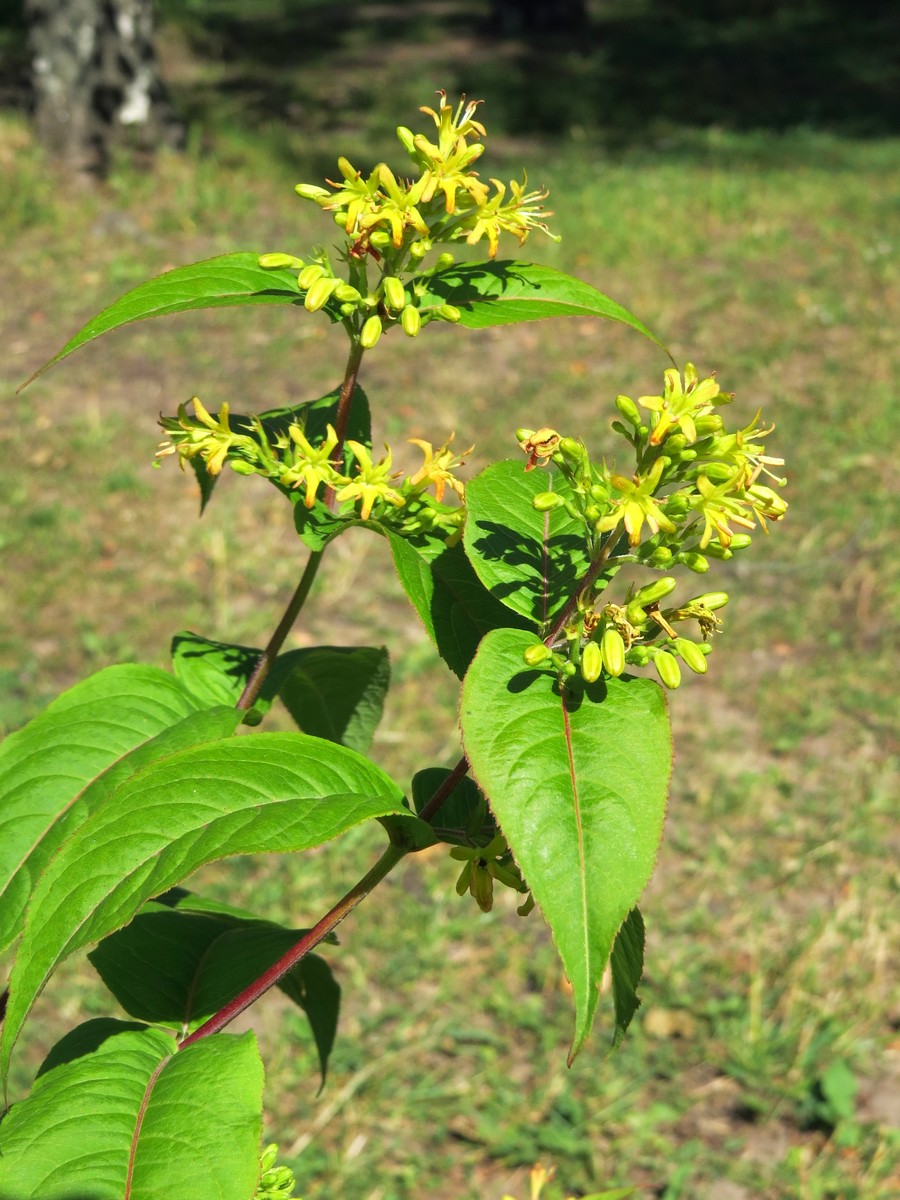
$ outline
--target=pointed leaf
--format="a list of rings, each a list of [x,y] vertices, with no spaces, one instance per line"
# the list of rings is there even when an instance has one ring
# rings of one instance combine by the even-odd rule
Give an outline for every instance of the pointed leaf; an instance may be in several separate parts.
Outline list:
[[[224,705],[234,707],[263,653],[261,649],[210,640],[190,631],[175,634],[171,644],[172,668],[176,677],[197,702],[205,706]],[[260,716],[269,710],[274,696],[260,694],[253,707]]]
[[[0,746],[0,950],[16,936],[35,880],[59,844],[101,801],[109,788],[164,750],[165,743],[149,744],[158,735],[201,707],[170,674],[149,666],[125,665],[106,668],[69,689],[23,729],[8,736]],[[204,720],[181,731],[187,746],[195,733],[197,740],[222,736],[221,717],[213,717],[211,729]],[[140,746],[146,753],[129,757]]]
[[[146,900],[165,890],[205,863],[236,854],[297,851],[319,845],[367,819],[390,814],[407,814],[399,788],[378,768],[350,750],[306,735],[273,733],[233,739],[173,754],[127,780],[63,845],[37,884],[10,980],[10,999],[3,1031],[1,1068],[5,1076],[10,1050],[36,996],[57,964],[70,954],[127,923]]]
[[[253,1034],[212,1036],[176,1053],[176,1042],[162,1031],[106,1020],[88,1023],[63,1040],[41,1071],[28,1098],[13,1106],[0,1126],[0,1195],[5,1200],[169,1200],[250,1200],[258,1181],[263,1073]]]
[[[325,1085],[328,1061],[336,1036],[340,1007],[341,990],[327,962],[319,956],[309,953],[278,983],[282,991],[305,1011],[315,1040],[319,1059],[321,1086]]]
[[[629,1025],[641,1002],[637,994],[637,989],[643,973],[645,934],[643,919],[638,908],[633,908],[617,933],[610,960],[615,1011],[615,1030],[611,1049],[616,1049],[621,1043]]]
[[[525,470],[522,461],[507,460],[490,465],[466,485],[467,519],[464,537],[465,550],[480,580],[496,599],[541,626],[566,604],[590,566],[584,528],[561,506],[546,512],[537,511],[531,502],[538,493],[556,491],[568,499],[572,493],[565,479],[557,473]]]
[[[446,303],[456,306],[461,312],[460,324],[468,328],[480,328],[552,317],[575,316],[597,316],[626,324],[665,350],[658,338],[641,322],[623,307],[587,283],[548,266],[510,260],[458,264],[444,270],[425,274],[413,282],[425,286],[419,303],[423,309]]]
[[[522,627],[527,623],[514,615],[487,590],[475,573],[461,545],[418,546],[394,533],[388,533],[396,570],[401,583],[431,639],[448,665],[459,677],[463,676],[481,639],[489,630],[502,626]]]
[[[390,679],[389,652],[383,647],[341,647],[324,646],[300,649],[281,656],[276,664],[278,693],[300,730],[363,753],[367,751],[381,718]]]
[[[652,872],[663,825],[671,760],[671,740],[663,691],[651,680],[622,678],[560,693],[554,672],[523,669],[522,654],[533,639],[521,631],[496,630],[485,637],[464,681],[460,712],[464,746],[475,778],[486,794],[518,864],[549,924],[576,999],[576,1027],[570,1062],[588,1037],[598,999],[598,990],[617,933],[642,892]]]
[[[256,304],[302,304],[305,293],[298,288],[296,272],[288,269],[266,270],[258,266],[259,255],[253,252],[236,252],[176,268],[139,285],[122,296],[90,320],[59,351],[20,387],[20,391],[44,371],[78,348],[105,333],[130,323],[152,317],[170,315],[199,309]],[[340,320],[339,306],[331,303],[325,307],[333,321]]]

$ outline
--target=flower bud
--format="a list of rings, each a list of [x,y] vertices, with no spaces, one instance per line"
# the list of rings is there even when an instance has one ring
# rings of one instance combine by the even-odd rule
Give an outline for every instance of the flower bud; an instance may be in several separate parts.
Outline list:
[[[454,265],[455,259],[453,254],[445,251],[439,255],[435,263],[434,270],[439,271],[444,270]]]
[[[669,435],[665,440],[665,447],[667,454],[675,454],[679,455],[688,445],[688,439],[681,433]]]
[[[299,184],[295,186],[295,192],[302,198],[309,199],[317,202],[325,198],[330,198],[332,194],[326,189],[320,186],[309,184]]]
[[[722,417],[717,414],[707,414],[695,417],[695,426],[697,433],[698,440],[705,437],[716,434],[722,431],[724,427],[724,423]]]
[[[710,462],[704,465],[702,473],[706,475],[713,484],[720,484],[725,483],[733,479],[736,473],[736,469],[724,463]]]
[[[435,314],[438,318],[452,323],[456,323],[460,321],[462,315],[460,309],[455,306],[448,304],[442,304],[437,310]]]
[[[662,683],[669,689],[675,689],[681,684],[681,672],[676,658],[668,651],[661,649],[656,651],[653,661]]]
[[[753,484],[747,490],[747,495],[756,511],[766,518],[775,521],[780,520],[786,513],[788,506],[787,502],[771,488],[765,485]]]
[[[544,512],[550,511],[560,506],[563,502],[563,498],[559,493],[549,492],[542,492],[533,497],[532,501],[532,505],[537,511]]]
[[[369,241],[370,245],[379,250],[383,250],[391,245],[391,238],[389,234],[382,230],[375,230],[370,234]]]
[[[625,619],[632,626],[639,628],[646,624],[648,619],[646,611],[633,599],[626,607]]]
[[[399,311],[405,307],[407,301],[404,288],[400,279],[394,276],[385,276],[382,282],[383,292],[386,306],[390,309]]]
[[[397,126],[396,133],[398,138],[404,147],[411,156],[415,156],[414,135],[411,130],[403,126]]]
[[[518,427],[515,432],[515,435],[517,442],[522,443],[530,441],[534,435],[535,431],[529,428],[523,427]]]
[[[632,425],[636,428],[640,427],[641,423],[641,415],[639,409],[633,400],[624,395],[617,395],[615,402],[616,406],[621,415]]]
[[[346,302],[340,305],[341,316],[348,317],[354,314],[357,311],[358,305],[352,302]]]
[[[414,305],[408,305],[402,309],[401,318],[401,325],[405,334],[410,337],[416,337],[420,331],[421,325],[421,319],[419,311]]]
[[[432,243],[427,240],[417,240],[410,245],[409,249],[411,257],[420,260],[426,257],[432,247]]]
[[[318,311],[327,303],[338,282],[334,278],[323,277],[316,280],[308,289],[304,302],[304,307],[311,313]]]
[[[712,611],[716,611],[729,603],[729,595],[724,592],[718,591],[706,593],[693,599],[690,603],[700,605]]]
[[[729,548],[733,551],[741,550],[749,547],[752,543],[752,535],[741,533],[737,533],[732,536]]]
[[[685,551],[678,554],[676,558],[677,562],[686,566],[692,571],[696,573],[706,573],[709,569],[709,563],[707,558],[702,554],[696,551]]]
[[[577,668],[574,663],[570,661],[566,661],[560,669],[562,675],[569,678],[575,675]]]
[[[688,497],[679,493],[677,493],[664,499],[663,507],[666,514],[670,519],[677,520],[686,515],[690,510],[690,501]]]
[[[623,638],[617,629],[609,625],[604,632],[600,646],[603,663],[608,673],[614,677],[620,676],[624,670],[625,664],[625,646]]]
[[[335,224],[345,232],[349,233],[351,231],[348,227],[348,214],[346,209],[340,209],[333,212],[332,217]]]
[[[674,648],[692,672],[699,674],[705,674],[708,669],[708,664],[705,656],[699,646],[691,640],[684,638],[676,638],[673,644]]]
[[[347,181],[354,182],[360,177],[361,173],[355,169],[346,157],[342,155],[338,157],[337,164],[342,174]]]
[[[336,299],[344,303],[356,302],[362,299],[361,294],[358,289],[347,283],[341,283],[336,287],[334,292]]]
[[[230,469],[239,475],[246,476],[256,473],[256,468],[250,463],[243,460],[229,460]]]
[[[674,556],[672,550],[665,546],[656,546],[644,561],[649,565],[656,567],[667,567],[673,560]]]
[[[634,596],[633,601],[642,606],[650,605],[659,601],[672,592],[677,586],[677,580],[673,577],[665,576],[640,588]]]
[[[320,263],[313,263],[303,268],[298,275],[298,283],[299,287],[305,290],[310,288],[314,282],[326,275],[326,270]]]
[[[274,269],[283,268],[302,269],[304,265],[303,260],[289,254],[276,252],[261,255],[258,260],[259,267],[266,269]]]
[[[722,546],[719,542],[714,541],[710,541],[704,549],[704,554],[708,557],[722,561],[727,561],[733,557],[733,552],[731,548]]]
[[[651,652],[651,648],[644,645],[634,645],[626,652],[626,662],[641,667],[646,666],[650,659]]]
[[[365,349],[371,349],[376,345],[381,336],[383,329],[381,318],[377,315],[373,315],[367,319],[363,326],[360,336],[360,345]]]
[[[586,683],[594,683],[599,677],[604,664],[600,647],[595,641],[591,641],[584,648],[581,655],[580,665],[582,677]]]
[[[535,643],[527,648],[523,654],[523,659],[527,666],[531,667],[535,667],[546,661],[550,657],[551,653],[550,649],[543,643]]]

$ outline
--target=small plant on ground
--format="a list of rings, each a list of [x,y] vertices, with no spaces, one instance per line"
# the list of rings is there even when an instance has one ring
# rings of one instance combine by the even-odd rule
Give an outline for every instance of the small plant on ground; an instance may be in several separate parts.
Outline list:
[[[343,328],[349,345],[342,380],[332,393],[282,408],[235,412],[197,397],[163,420],[158,456],[195,471],[205,508],[223,471],[260,476],[279,491],[308,556],[295,592],[262,650],[182,631],[172,639],[171,672],[137,664],[109,667],[75,685],[0,747],[0,948],[16,944],[0,1053],[2,1076],[37,996],[63,961],[81,948],[129,1018],[98,1018],[73,1029],[50,1051],[28,1097],[14,1101],[0,1125],[0,1194],[8,1198],[77,1196],[244,1200],[291,1195],[295,1183],[270,1146],[261,1154],[263,1068],[253,1033],[225,1033],[231,1021],[275,985],[307,1014],[324,1076],[337,1028],[340,991],[329,964],[336,927],[404,857],[440,843],[459,867],[457,892],[489,911],[498,889],[510,889],[522,917],[538,908],[548,924],[573,991],[576,1018],[569,1062],[590,1035],[605,970],[612,971],[612,1045],[619,1043],[638,1006],[645,933],[637,903],[653,869],[664,820],[672,753],[665,697],[686,671],[705,674],[728,595],[705,584],[708,571],[746,548],[755,529],[785,514],[761,416],[729,427],[723,417],[733,397],[691,364],[665,369],[658,393],[615,400],[620,454],[607,461],[586,432],[536,414],[510,437],[511,456],[464,482],[460,474],[474,431],[412,440],[422,460],[410,473],[395,468],[393,447],[377,446],[360,369],[384,336],[419,338],[436,322],[463,330],[575,315],[614,319],[657,341],[633,315],[588,284],[548,267],[496,257],[501,235],[547,231],[543,191],[478,175],[485,134],[475,103],[449,104],[441,92],[429,134],[397,130],[411,164],[408,177],[381,162],[367,175],[341,157],[338,182],[296,188],[338,226],[338,246],[306,253],[235,253],[177,269],[139,286],[89,322],[52,362],[107,331],[143,318],[223,305],[280,304]],[[361,527],[383,537],[409,602],[459,685],[460,757],[453,767],[425,762],[407,786],[388,777],[367,755],[390,681],[383,647],[335,646],[283,650],[333,541]],[[311,930],[285,928],[180,886],[197,867],[228,856],[309,850],[365,821],[381,822],[388,842],[380,858]],[[277,700],[297,723],[298,732],[255,732]],[[487,248],[485,261],[456,261],[459,244]]]

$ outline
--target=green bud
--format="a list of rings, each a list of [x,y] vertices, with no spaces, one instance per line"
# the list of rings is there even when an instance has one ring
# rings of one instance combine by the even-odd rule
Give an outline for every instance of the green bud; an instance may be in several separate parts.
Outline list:
[[[302,198],[316,201],[333,195],[328,190],[320,186],[308,184],[299,184],[295,186],[295,193]]]
[[[640,428],[642,419],[640,411],[634,401],[624,395],[617,395],[615,402],[616,406],[621,415],[632,425],[636,428]]]
[[[634,645],[626,652],[626,662],[641,667],[646,666],[650,660],[651,652],[651,648],[644,645]]]
[[[360,336],[360,345],[365,349],[370,349],[374,347],[380,339],[383,329],[381,318],[377,315],[373,315],[367,319],[363,326]]]
[[[537,511],[544,512],[550,511],[560,506],[563,502],[563,498],[559,493],[549,492],[542,492],[533,497],[532,501],[532,505]]]
[[[710,462],[704,465],[702,473],[706,475],[713,483],[718,484],[724,483],[732,479],[735,474],[735,468],[724,463]]]
[[[536,431],[529,428],[523,427],[518,427],[515,432],[515,438],[519,443],[530,441]]]
[[[304,267],[304,261],[289,254],[276,252],[261,255],[258,260],[258,265],[264,269],[272,269],[285,268],[300,269]]]
[[[589,490],[589,494],[594,501],[601,504],[606,504],[609,498],[608,492],[606,488],[598,484],[593,484]]]
[[[454,265],[455,261],[454,255],[449,252],[443,252],[438,257],[435,263],[434,270],[437,271],[445,270],[449,267]]]
[[[752,536],[748,534],[737,533],[733,535],[729,548],[733,551],[741,550],[749,547],[752,543]]]
[[[527,666],[531,667],[535,667],[546,661],[551,655],[550,649],[543,643],[535,643],[527,648],[523,654],[523,658]]]
[[[453,323],[458,323],[461,318],[461,311],[455,306],[448,304],[442,304],[436,311],[435,315],[440,319]]]
[[[361,294],[358,289],[347,283],[341,283],[336,287],[334,292],[335,296],[339,301],[347,303],[352,302],[357,302],[362,299]]]
[[[563,504],[568,515],[575,521],[580,522],[584,521],[584,515],[573,501],[569,500],[564,500]]]
[[[305,290],[310,288],[314,282],[328,274],[325,269],[320,263],[313,263],[303,268],[298,275],[298,283],[299,287]]]
[[[399,278],[392,276],[385,276],[382,282],[383,292],[386,305],[389,309],[400,311],[405,307],[407,300],[403,284]]]
[[[613,420],[611,425],[612,429],[625,437],[631,442],[633,435],[631,430],[627,428],[623,423],[617,420]]]
[[[634,596],[633,601],[640,605],[645,606],[655,603],[667,596],[677,587],[677,580],[672,577],[665,576],[640,588]]]
[[[391,237],[385,230],[375,230],[370,234],[369,241],[370,245],[374,246],[377,250],[383,250],[391,245]]]
[[[691,603],[700,605],[712,611],[716,611],[729,603],[729,595],[724,592],[718,591],[706,593],[693,599]]]
[[[586,450],[582,443],[570,437],[564,437],[560,439],[558,450],[571,465],[576,466],[580,465],[586,457]]]
[[[689,445],[687,437],[682,434],[672,434],[665,438],[665,449],[668,454],[679,454]]]
[[[335,224],[345,232],[347,232],[347,210],[343,209],[340,209],[333,212],[332,217]]]
[[[580,662],[582,678],[588,683],[593,683],[599,678],[604,663],[600,647],[595,641],[591,641],[583,649]]]
[[[229,460],[230,469],[239,475],[246,476],[257,473],[255,467],[251,464],[243,460]]]
[[[695,418],[695,426],[698,438],[704,438],[722,431],[724,427],[724,423],[722,417],[717,414],[707,414]]]
[[[344,317],[348,317],[352,315],[357,311],[358,305],[352,302],[345,302],[340,307],[340,312]]]
[[[673,560],[674,556],[672,550],[665,546],[656,546],[645,560],[647,564],[656,567],[664,567],[669,565]]]
[[[690,510],[690,500],[687,496],[676,493],[676,494],[666,498],[663,505],[667,516],[675,520],[685,516]]]
[[[327,303],[338,282],[334,278],[322,277],[315,280],[308,290],[304,302],[304,307],[311,313],[318,311]]]
[[[585,508],[584,517],[591,525],[597,522],[604,513],[604,510],[595,504],[590,504]]]
[[[646,611],[633,599],[626,607],[626,619],[631,625],[639,628],[646,624],[648,619]]]
[[[414,136],[411,130],[403,126],[398,126],[396,130],[397,137],[410,155],[415,157]]]
[[[653,660],[661,681],[665,687],[674,690],[681,684],[681,672],[677,659],[668,651],[661,649],[656,651]]]
[[[568,661],[563,664],[561,670],[561,674],[565,677],[570,678],[576,674],[577,668],[573,662]]]
[[[604,666],[611,676],[618,677],[623,673],[625,665],[625,646],[623,638],[617,629],[609,625],[604,632],[600,647]]]
[[[695,461],[698,457],[698,452],[693,448],[687,448],[678,452],[675,457],[678,463],[684,464]]]
[[[417,240],[410,245],[410,255],[414,258],[420,260],[426,257],[432,247],[431,241]]]
[[[731,548],[727,548],[723,546],[718,542],[710,541],[704,549],[705,556],[722,561],[727,561],[733,557],[733,552]]]
[[[676,561],[686,566],[692,571],[696,573],[706,573],[709,569],[709,563],[707,558],[702,554],[696,551],[685,551],[677,554]]]
[[[674,648],[692,672],[699,674],[705,674],[708,669],[708,664],[705,656],[699,646],[691,640],[684,638],[676,638],[673,644]]]
[[[420,331],[421,325],[421,319],[419,311],[414,305],[407,305],[403,310],[401,314],[401,325],[405,334],[410,337],[416,337]]]

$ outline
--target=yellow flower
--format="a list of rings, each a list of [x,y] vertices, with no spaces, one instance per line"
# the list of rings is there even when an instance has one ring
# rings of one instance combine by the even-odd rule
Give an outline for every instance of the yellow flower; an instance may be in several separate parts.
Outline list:
[[[595,526],[598,532],[612,531],[622,520],[629,535],[629,543],[633,546],[638,545],[644,520],[655,535],[661,528],[670,533],[675,532],[676,527],[659,506],[653,496],[665,465],[665,460],[661,458],[656,460],[646,477],[635,476],[633,480],[614,474],[610,476],[611,487],[620,493],[618,497],[611,497],[611,502],[614,506],[612,511],[599,519]]]
[[[691,501],[691,506],[703,517],[704,529],[699,544],[701,550],[706,548],[715,532],[721,545],[727,549],[734,535],[730,523],[749,529],[755,528],[752,505],[734,490],[736,484],[740,486],[738,478],[728,480],[716,487],[706,475],[700,475],[697,480],[697,487],[700,494]]]
[[[472,137],[486,137],[486,130],[482,124],[472,119],[474,113],[482,101],[467,101],[463,95],[454,114],[452,106],[447,103],[445,91],[439,90],[441,101],[438,112],[427,106],[421,106],[419,111],[431,116],[438,129],[438,145],[434,147],[421,135],[415,139],[417,150],[421,141],[430,146],[429,157],[445,160],[459,148],[459,141]]]
[[[357,462],[357,475],[336,493],[336,500],[340,503],[352,499],[358,499],[362,501],[360,516],[362,520],[368,520],[375,502],[380,500],[395,507],[402,507],[406,502],[404,496],[390,485],[389,479],[399,477],[399,472],[391,476],[392,453],[389,447],[385,445],[385,455],[379,462],[373,463],[368,449],[359,442],[349,440],[345,443],[351,450]]]
[[[182,469],[186,461],[199,456],[204,462],[209,475],[219,475],[231,449],[238,447],[253,447],[252,438],[234,433],[229,425],[229,404],[224,402],[217,417],[213,417],[205,408],[198,397],[193,397],[194,419],[189,416],[185,405],[179,405],[177,418],[161,418],[160,424],[169,435],[169,439],[160,443],[156,453],[157,458],[177,452]]]
[[[288,430],[291,440],[297,448],[288,447],[288,459],[280,479],[281,485],[296,488],[305,485],[304,505],[307,509],[313,508],[319,485],[334,486],[347,480],[336,471],[332,462],[332,455],[338,442],[337,434],[330,424],[326,426],[326,439],[317,447],[312,446],[299,425],[293,423]]]
[[[449,448],[455,434],[451,434],[442,446],[436,452],[431,443],[415,438],[408,439],[410,443],[419,446],[425,457],[425,461],[416,473],[408,479],[409,487],[423,489],[434,484],[436,501],[442,502],[446,484],[462,499],[464,495],[464,484],[452,474],[453,469],[464,464],[465,458],[475,447],[471,446],[457,457]]]
[[[664,392],[662,396],[644,396],[639,398],[638,403],[656,413],[655,424],[649,440],[652,445],[659,445],[674,428],[679,427],[689,443],[697,441],[696,419],[711,412],[715,406],[731,402],[733,395],[721,393],[713,375],[700,382],[696,369],[692,363],[686,363],[683,383],[679,372],[673,368],[665,371]]]
[[[557,242],[561,239],[551,233],[542,218],[553,214],[544,212],[539,202],[548,196],[546,191],[526,192],[527,178],[520,184],[513,180],[508,184],[513,198],[504,204],[507,188],[501,181],[491,178],[497,194],[473,210],[460,225],[460,236],[467,230],[465,241],[471,245],[477,244],[483,236],[488,238],[489,258],[494,258],[497,252],[500,232],[505,231],[516,237],[520,246],[524,243],[531,229],[537,227]]]

